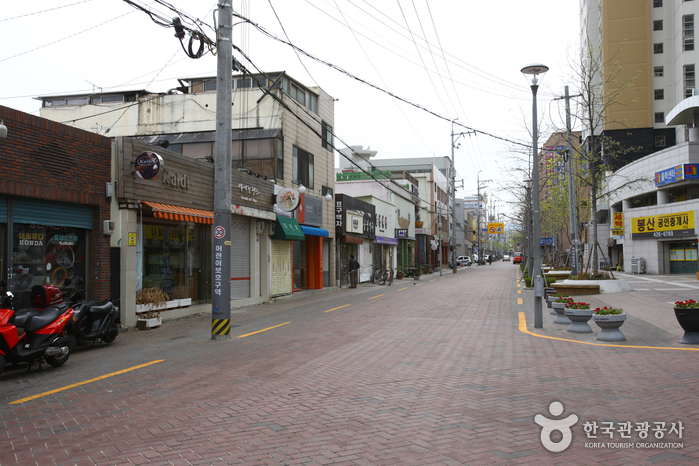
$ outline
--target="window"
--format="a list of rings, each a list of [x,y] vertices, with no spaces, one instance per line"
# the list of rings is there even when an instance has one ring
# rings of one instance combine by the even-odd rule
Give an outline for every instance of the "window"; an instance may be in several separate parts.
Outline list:
[[[655,8],[659,8],[663,6],[663,1],[661,0],[653,0],[653,7]]]
[[[288,79],[284,79],[283,84],[283,90],[295,100],[315,113],[318,114],[318,96],[292,81]]]
[[[655,146],[658,147],[665,147],[666,143],[665,142],[665,136],[663,135],[656,135],[655,138]]]
[[[663,21],[661,20],[655,20],[657,21],[653,21],[653,30],[656,31],[662,31],[663,29]]]
[[[683,15],[683,51],[694,51],[694,15]]]
[[[274,139],[260,139],[234,140],[232,146],[232,152],[233,170],[248,170],[256,174],[270,178],[274,178],[275,157],[274,152]]]
[[[217,89],[217,81],[213,80],[209,81],[206,81],[205,84],[205,91],[216,91]]]
[[[67,101],[67,105],[84,105],[88,103],[88,98],[86,97],[82,97],[78,98],[68,98]]]
[[[664,89],[657,89],[655,90],[654,91],[654,99],[657,100],[663,100],[664,98]]]
[[[246,88],[250,88],[252,84],[251,82],[251,78],[241,78],[236,80],[236,87],[237,89]]]
[[[106,96],[101,96],[101,103],[118,102],[123,102],[124,100],[124,96],[122,95],[104,95]]]
[[[684,94],[685,98],[691,97],[696,86],[695,77],[695,65],[693,64],[683,66],[684,76]]]
[[[658,67],[654,67],[654,76],[657,77],[663,77],[664,75],[664,67],[662,66],[656,66]]]
[[[662,54],[663,52],[663,43],[658,43],[654,44],[654,54]]]
[[[294,145],[293,150],[292,181],[303,185],[307,188],[312,189],[314,188],[314,156],[311,154],[295,146]]]
[[[655,123],[664,123],[664,112],[657,112],[653,115],[655,115]]]
[[[283,140],[279,138],[275,139],[276,162],[277,160],[276,167],[276,180],[280,180],[284,179],[284,160],[283,153],[284,149]]]
[[[321,143],[323,148],[332,151],[333,149],[333,139],[332,126],[328,125],[326,122],[322,122],[322,139]]]

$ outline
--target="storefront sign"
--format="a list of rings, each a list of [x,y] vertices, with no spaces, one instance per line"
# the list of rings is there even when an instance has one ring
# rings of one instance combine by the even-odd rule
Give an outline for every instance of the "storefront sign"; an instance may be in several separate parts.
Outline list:
[[[376,236],[374,241],[376,244],[397,245],[399,244],[397,239],[388,237]]]
[[[623,239],[624,234],[624,230],[623,228],[621,229],[612,229],[611,232],[612,237],[613,237],[616,239]]]
[[[694,211],[687,211],[676,213],[645,217],[637,217],[631,219],[632,232],[631,239],[644,238],[656,238],[695,235],[695,228]]]
[[[161,156],[154,152],[144,151],[136,158],[134,170],[137,176],[146,180],[153,180],[157,179],[157,176],[163,166],[163,160]]]
[[[684,179],[686,180],[695,179],[699,179],[699,164],[684,164]]]
[[[258,218],[270,220],[276,220],[276,215],[274,212],[266,211],[240,205],[232,204],[231,213],[245,216]]]
[[[395,232],[395,236],[398,238],[407,238],[408,236],[408,230],[406,229],[396,229]]]
[[[169,170],[164,170],[163,177],[163,184],[179,188],[188,189],[190,188],[189,177],[188,175]]]
[[[481,208],[483,208],[483,204],[482,200],[481,202],[477,201],[464,201],[464,209],[467,210],[475,210]]]
[[[44,241],[45,233],[30,233],[20,232],[18,235],[19,242],[18,243],[19,246],[44,246]]]
[[[418,235],[431,235],[431,229],[429,228],[415,228],[415,234]]]
[[[655,186],[662,186],[671,183],[684,180],[684,174],[683,165],[679,165],[674,167],[663,170],[655,173]]]
[[[137,244],[137,233],[135,232],[129,232],[128,235],[128,246],[136,246]]]
[[[276,197],[276,203],[279,209],[283,211],[289,212],[293,211],[298,207],[300,200],[300,195],[296,189],[290,188],[282,188],[278,193]]]
[[[258,204],[257,196],[261,193],[257,187],[242,183],[238,183],[234,190],[239,190],[241,200],[247,201],[254,204]]]
[[[346,218],[347,232],[357,234],[363,234],[363,212],[359,211],[346,211]]]
[[[63,246],[75,246],[78,241],[77,235],[71,234],[62,234],[58,235],[54,235],[49,242],[49,244],[55,244]]]
[[[621,229],[623,234],[624,223],[623,220],[623,213],[619,212],[617,213],[613,213],[613,228],[616,229]]]
[[[375,235],[375,206],[366,202],[359,200],[344,194],[338,194],[335,198],[335,223],[336,231],[338,235],[350,234],[361,235],[362,238],[373,239]],[[352,214],[351,219],[349,214]]]
[[[269,181],[249,175],[243,171],[233,170],[231,180],[231,200],[232,204],[250,207],[257,209],[273,212],[273,202],[274,184]]]
[[[297,220],[300,224],[312,226],[323,227],[323,212],[322,214],[323,201],[319,198],[307,195],[301,195],[301,201],[296,211]]]

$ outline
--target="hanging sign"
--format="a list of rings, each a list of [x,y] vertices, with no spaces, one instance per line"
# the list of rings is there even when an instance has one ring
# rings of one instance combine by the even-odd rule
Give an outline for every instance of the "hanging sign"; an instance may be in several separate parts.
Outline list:
[[[282,188],[278,193],[276,197],[276,203],[279,209],[286,212],[290,212],[295,210],[298,206],[300,201],[300,195],[296,189],[290,188]]]
[[[144,151],[136,158],[134,171],[138,177],[147,180],[155,180],[160,170],[163,166],[163,160],[161,156],[154,152]]]

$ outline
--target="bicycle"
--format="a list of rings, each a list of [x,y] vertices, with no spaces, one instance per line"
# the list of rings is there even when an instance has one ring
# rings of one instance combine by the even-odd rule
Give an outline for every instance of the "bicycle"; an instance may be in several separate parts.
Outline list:
[[[390,268],[386,271],[387,277],[386,282],[388,286],[391,286],[393,282],[394,276],[394,270],[392,267],[388,267]]]
[[[420,272],[420,268],[414,267],[408,267],[407,270],[406,276],[411,277],[415,280],[419,280],[420,278],[421,273]]]

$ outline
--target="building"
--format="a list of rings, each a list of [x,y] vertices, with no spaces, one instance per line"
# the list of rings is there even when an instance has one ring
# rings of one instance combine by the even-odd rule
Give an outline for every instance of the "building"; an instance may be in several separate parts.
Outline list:
[[[375,159],[377,152],[357,146],[340,149],[340,171],[345,173],[361,170],[390,172],[395,180],[406,179],[405,173],[410,174],[409,184],[412,188],[417,181],[417,201],[419,208],[416,213],[416,222],[423,225],[415,229],[416,240],[416,265],[430,270],[439,267],[440,256],[443,264],[448,264],[450,260],[450,218],[451,212],[449,200],[450,195],[448,173],[451,167],[450,157],[396,158]]]
[[[675,128],[665,125],[665,118],[669,111],[682,100],[691,95],[696,83],[697,54],[695,50],[694,21],[699,9],[697,2],[680,0],[652,0],[640,2],[636,0],[581,0],[581,49],[584,54],[590,53],[602,63],[604,76],[610,76],[614,67],[622,71],[614,78],[603,84],[602,95],[608,95],[618,89],[628,78],[638,73],[631,88],[625,89],[619,97],[620,105],[612,105],[605,111],[602,134],[633,150],[615,164],[615,168],[649,154],[689,140],[683,128]],[[591,58],[587,56],[582,58],[589,64]],[[596,83],[600,83],[602,77],[596,76]],[[590,128],[582,136],[587,139]]]
[[[117,224],[111,246],[121,248],[122,276],[129,283],[122,292],[122,304],[131,322],[134,307],[132,293],[149,283],[161,285],[171,293],[188,294],[194,304],[204,305],[211,302],[211,226],[207,218],[213,215],[213,162],[215,155],[216,77],[198,77],[178,80],[180,85],[165,93],[152,93],[145,90],[65,96],[42,96],[42,116],[113,137],[120,137],[114,179],[123,179],[112,205],[112,219]],[[305,86],[282,72],[233,76],[232,129],[232,155],[234,174],[231,231],[237,235],[232,244],[231,296],[235,306],[264,302],[275,296],[336,285],[335,260],[335,233],[333,213],[334,175],[333,137],[334,99],[319,88]],[[164,172],[158,180],[135,177],[129,166],[144,152],[156,154],[163,160]],[[272,197],[281,195],[294,197],[293,209],[285,209]],[[134,250],[128,248],[130,234],[137,234]],[[180,250],[178,258],[169,257],[174,243]],[[177,317],[182,311],[169,311],[165,317]],[[194,210],[193,215],[181,215],[181,209]],[[202,278],[195,277],[192,271],[201,269]],[[181,237],[160,238],[163,233]],[[183,312],[203,312],[202,308]],[[192,244],[187,243],[193,231]],[[150,247],[161,250],[149,252]]]
[[[51,284],[69,292],[79,286],[86,288],[87,298],[95,301],[119,297],[119,276],[110,267],[112,254],[110,250],[109,227],[110,212],[112,143],[109,138],[5,107],[0,106],[0,119],[7,128],[7,136],[0,139],[0,160],[3,168],[0,174],[0,245],[0,278],[8,282],[8,290],[13,292],[15,309],[31,307],[31,288],[36,285]],[[64,287],[67,278],[71,280],[70,286]]]

